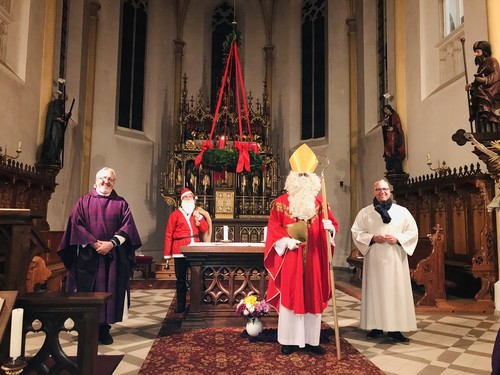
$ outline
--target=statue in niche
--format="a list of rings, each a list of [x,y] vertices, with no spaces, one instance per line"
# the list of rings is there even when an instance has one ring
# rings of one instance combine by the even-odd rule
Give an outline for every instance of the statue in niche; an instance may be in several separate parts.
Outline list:
[[[203,191],[205,195],[210,191],[210,177],[208,172],[207,171],[203,171],[205,172],[202,172],[203,177],[202,178]]]
[[[254,174],[252,178],[252,195],[259,195],[260,179],[258,175],[256,174]]]
[[[243,173],[241,176],[241,187],[240,189],[241,195],[248,195],[248,178],[247,174]]]

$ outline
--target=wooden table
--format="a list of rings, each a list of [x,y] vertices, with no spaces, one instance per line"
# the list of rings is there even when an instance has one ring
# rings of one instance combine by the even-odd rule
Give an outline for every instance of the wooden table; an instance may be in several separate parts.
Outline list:
[[[244,321],[235,312],[236,307],[240,300],[250,293],[264,299],[267,286],[267,278],[268,274],[263,264],[264,250],[264,243],[198,243],[188,246],[181,246],[180,250],[185,256],[189,262],[191,267],[190,294],[190,304],[182,328],[190,328],[214,326],[244,326]],[[270,322],[276,321],[277,314],[272,314],[265,319]]]

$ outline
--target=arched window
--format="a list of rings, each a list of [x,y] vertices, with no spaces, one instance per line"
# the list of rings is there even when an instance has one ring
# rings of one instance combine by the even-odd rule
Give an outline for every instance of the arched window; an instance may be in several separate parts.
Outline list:
[[[118,126],[143,131],[144,94],[145,62],[147,26],[147,1],[143,0],[123,0],[121,27],[121,49],[119,73]]]
[[[210,96],[211,110],[215,109],[218,96],[218,91],[221,85],[221,81],[223,76],[225,60],[224,59],[224,51],[223,46],[227,36],[232,32],[232,23],[234,19],[234,10],[227,2],[223,2],[214,9],[212,17],[212,38],[211,61],[211,87]]]
[[[302,8],[302,49],[302,82],[301,93],[302,103],[301,136],[301,140],[324,138],[326,135],[325,131],[326,127],[326,75],[327,71],[326,56],[327,51],[326,0],[304,0]]]

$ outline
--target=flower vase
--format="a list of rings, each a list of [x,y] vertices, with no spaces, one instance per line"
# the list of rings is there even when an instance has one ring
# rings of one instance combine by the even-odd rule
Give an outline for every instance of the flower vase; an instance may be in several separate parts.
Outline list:
[[[253,318],[255,319],[249,319],[247,322],[246,326],[246,330],[249,335],[254,337],[259,335],[262,331],[263,329],[263,325],[261,320],[257,318]]]

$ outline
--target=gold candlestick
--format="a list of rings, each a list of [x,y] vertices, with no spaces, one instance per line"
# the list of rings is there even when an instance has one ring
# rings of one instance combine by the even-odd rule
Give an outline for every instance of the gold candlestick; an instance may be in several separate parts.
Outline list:
[[[11,358],[10,361],[2,365],[1,368],[7,375],[16,375],[21,373],[26,366],[27,364],[26,360],[22,357],[17,357],[19,358]]]

